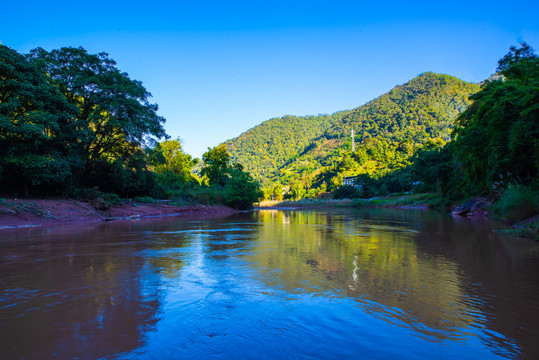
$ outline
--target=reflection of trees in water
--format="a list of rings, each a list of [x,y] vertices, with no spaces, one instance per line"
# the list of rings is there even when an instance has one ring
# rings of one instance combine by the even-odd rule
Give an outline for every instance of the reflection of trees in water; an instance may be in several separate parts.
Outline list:
[[[459,226],[455,226],[453,218],[445,217],[436,222],[425,222],[425,230],[415,236],[418,248],[436,256],[444,256],[459,264],[460,273],[463,280],[461,286],[466,295],[465,302],[482,314],[484,321],[483,325],[492,336],[484,339],[494,349],[499,348],[501,355],[508,355],[503,353],[503,348],[512,348],[521,352],[520,358],[539,359],[539,308],[536,304],[539,294],[539,284],[536,279],[539,272],[539,244],[511,238],[499,236],[491,231],[475,231],[475,226],[485,226],[484,221],[476,224],[461,218],[457,219]]]
[[[0,334],[3,344],[0,350],[5,358],[19,358],[29,353],[35,358],[48,358],[50,354],[58,353],[67,358],[76,357],[95,358],[131,351],[142,345],[147,332],[156,326],[162,301],[160,289],[171,284],[197,260],[209,278],[227,282],[214,284],[213,302],[239,298],[231,284],[239,280],[226,260],[240,258],[258,268],[260,276],[269,287],[283,289],[290,293],[303,292],[354,299],[362,309],[396,325],[411,328],[430,339],[466,338],[466,331],[474,332],[495,351],[514,348],[514,338],[526,358],[534,358],[539,352],[537,339],[537,321],[539,308],[531,303],[539,297],[539,289],[536,276],[539,271],[538,255],[524,256],[538,245],[506,241],[484,231],[475,231],[468,223],[456,224],[451,218],[428,212],[374,210],[370,209],[349,212],[283,211],[262,211],[257,215],[242,214],[227,221],[206,221],[187,226],[162,223],[134,223],[100,226],[88,232],[43,235],[30,240],[0,241]]]
[[[38,242],[11,243],[11,247],[2,246],[0,260],[3,279],[0,283],[0,335],[3,344],[1,350],[5,358],[49,358],[61,353],[63,358],[98,358],[131,350],[141,345],[145,333],[156,325],[160,298],[159,290],[162,280],[159,273],[170,273],[179,269],[181,263],[173,253],[155,258],[140,256],[140,250],[159,252],[164,249],[166,254],[166,244],[156,242],[150,251],[136,236],[128,235],[121,231],[136,225],[130,224],[113,227],[98,227],[91,231],[72,235],[64,233],[56,236],[38,238]]]
[[[409,327],[432,338],[461,338],[468,332],[480,332],[484,326],[501,333],[519,336],[515,332],[515,318],[500,329],[497,325],[512,313],[495,314],[490,307],[498,302],[496,293],[498,289],[489,289],[493,293],[481,292],[469,288],[470,282],[498,284],[498,278],[510,280],[511,268],[506,267],[507,255],[486,231],[478,231],[468,224],[456,224],[451,218],[431,212],[418,213],[412,211],[367,209],[351,213],[289,212],[261,212],[260,217],[267,225],[261,230],[259,246],[251,259],[260,269],[282,269],[268,273],[265,281],[271,286],[284,287],[289,291],[323,292],[332,291],[341,296],[355,298],[364,309],[393,323]],[[502,348],[513,348],[511,336],[504,340],[494,335],[484,337],[489,341],[498,342]],[[530,329],[536,329],[536,325],[530,325]],[[506,298],[504,304],[511,304]],[[483,264],[478,259],[488,262]]]

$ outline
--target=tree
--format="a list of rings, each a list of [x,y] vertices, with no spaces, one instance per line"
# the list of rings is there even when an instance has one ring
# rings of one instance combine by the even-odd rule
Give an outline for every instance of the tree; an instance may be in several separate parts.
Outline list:
[[[207,178],[210,185],[222,189],[226,183],[230,157],[225,144],[221,144],[213,148],[208,148],[208,150],[202,157],[204,165],[201,171],[201,175]]]
[[[204,165],[200,174],[206,177],[211,187],[222,193],[224,204],[239,209],[246,209],[251,208],[253,203],[259,200],[263,195],[258,182],[254,180],[248,172],[245,172],[243,166],[238,163],[230,164],[230,157],[225,144],[221,144],[213,148],[208,148],[207,152],[203,154]]]
[[[141,82],[130,79],[127,73],[121,72],[116,68],[116,62],[108,57],[107,53],[90,54],[83,48],[66,47],[48,52],[41,48],[34,49],[28,56],[29,60],[41,69],[60,90],[72,105],[77,107],[77,127],[84,130],[79,139],[87,171],[91,167],[93,162],[104,159],[113,160],[119,158],[125,159],[130,156],[132,146],[141,146],[150,138],[161,138],[167,136],[163,127],[164,118],[157,114],[158,106],[149,102],[151,95],[143,86]]]
[[[22,187],[25,195],[29,195],[31,187],[42,185],[57,185],[67,181],[72,172],[72,168],[79,163],[76,149],[73,145],[80,133],[73,121],[75,112],[55,86],[51,85],[40,71],[26,60],[24,56],[5,46],[0,45],[0,166],[3,170],[3,181],[9,183],[11,188]]]
[[[510,50],[503,58],[498,61],[497,71],[502,72],[506,71],[513,66],[521,62],[536,58],[538,57],[534,52],[533,48],[525,42],[521,42],[519,49],[515,46],[510,46]]]
[[[192,173],[191,173],[193,166],[197,163],[197,159],[193,159],[190,155],[184,152],[181,144],[181,140],[179,138],[175,140],[166,140],[158,144],[151,152],[151,161],[155,171],[158,173],[169,172],[180,177],[182,180],[187,182],[193,179]]]
[[[263,192],[261,191],[259,183],[253,179],[249,173],[245,172],[239,167],[236,166],[229,169],[228,174],[229,176],[223,189],[224,199],[225,204],[234,208],[241,209],[250,209],[256,201],[263,197]]]
[[[442,140],[438,138],[427,142],[424,146],[415,153],[411,169],[411,173],[415,181],[419,181],[419,188],[423,191],[441,191],[444,196],[447,190],[447,186],[453,173],[453,156],[451,151],[451,147]]]
[[[198,159],[193,160],[191,156],[183,151],[180,139],[174,140],[167,140],[160,143],[150,152],[150,157],[149,161],[157,175],[157,182],[164,188],[163,191],[169,195],[173,195],[173,193],[183,189],[186,185],[194,182],[195,178],[191,172],[194,165],[197,163]]]
[[[508,183],[513,182],[530,183],[537,178],[539,166],[539,60],[527,43],[522,43],[520,48],[511,47],[510,52],[500,60],[499,67],[503,78],[485,83],[480,92],[472,96],[473,105],[458,117],[453,135],[455,142],[454,146],[457,159],[462,162],[469,193],[487,193],[498,183]]]
[[[304,187],[303,183],[298,179],[295,179],[289,184],[290,188],[290,195],[292,196],[293,200],[299,200],[303,198],[306,194],[307,192]]]

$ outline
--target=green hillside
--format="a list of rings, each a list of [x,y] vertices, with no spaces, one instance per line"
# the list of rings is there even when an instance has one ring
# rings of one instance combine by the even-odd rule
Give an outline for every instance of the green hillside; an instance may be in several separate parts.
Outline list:
[[[336,113],[331,116],[303,117],[287,117],[269,120],[234,139],[229,140],[226,144],[234,159],[240,162],[267,187],[273,185],[278,193],[282,187],[293,192],[295,197],[313,196],[322,191],[333,189],[340,185],[343,175],[367,174],[372,177],[380,177],[408,165],[410,157],[427,142],[444,143],[449,140],[454,120],[469,104],[468,97],[479,90],[479,85],[462,81],[454,77],[427,72],[420,75],[403,85],[397,86],[389,92],[364,105],[349,111]],[[352,154],[351,129],[355,132],[355,150]]]
[[[275,118],[268,120],[233,139],[225,142],[233,162],[238,162],[245,166],[245,169],[251,173],[255,179],[267,184],[269,178],[274,176],[274,174],[288,162],[301,154],[313,140],[321,135],[334,124],[350,113],[350,111],[343,111],[330,115],[306,116],[302,117],[294,116],[285,116],[281,118]]]
[[[325,137],[330,138],[348,137],[352,126],[360,139],[371,137],[382,137],[394,141],[413,140],[422,142],[425,138],[434,137],[449,139],[449,134],[456,116],[467,108],[469,95],[478,91],[479,85],[462,81],[454,77],[427,72],[420,75],[403,85],[397,86],[389,92],[356,109],[326,132]]]

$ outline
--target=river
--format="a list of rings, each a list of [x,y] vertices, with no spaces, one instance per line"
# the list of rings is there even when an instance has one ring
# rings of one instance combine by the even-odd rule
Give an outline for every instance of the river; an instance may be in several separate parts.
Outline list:
[[[172,218],[4,231],[0,233],[0,359],[404,359],[539,359],[539,245],[492,232],[487,222],[474,223],[431,211],[387,209],[335,210],[266,210],[236,214],[227,218],[198,221]]]

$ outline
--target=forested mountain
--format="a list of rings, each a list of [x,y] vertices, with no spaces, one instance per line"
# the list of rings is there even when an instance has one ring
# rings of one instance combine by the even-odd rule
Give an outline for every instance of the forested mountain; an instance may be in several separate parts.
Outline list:
[[[350,113],[350,111],[342,111],[329,115],[307,116],[301,117],[288,115],[281,118],[275,118],[268,120],[225,143],[233,161],[243,164],[247,170],[257,179],[264,182],[288,162],[301,154],[310,144],[313,140],[321,135],[334,124]]]
[[[292,191],[311,195],[337,187],[342,180],[342,175],[368,174],[375,177],[384,175],[409,164],[408,159],[427,142],[437,141],[443,143],[449,140],[454,120],[469,104],[469,96],[479,90],[479,85],[463,81],[451,76],[428,72],[420,75],[403,85],[397,86],[389,92],[353,110],[335,113],[331,116],[301,117],[290,116],[269,120],[236,138],[225,142],[234,160],[240,162],[267,187],[273,185],[278,193],[283,186]],[[351,151],[351,129],[355,132],[355,153]]]
[[[400,141],[411,140],[416,142],[438,137],[448,140],[453,123],[458,114],[466,109],[469,104],[468,97],[479,89],[479,85],[465,82],[451,76],[428,72],[420,75],[403,85],[397,86],[389,92],[354,110],[326,132],[325,137],[329,139],[334,138],[348,137],[353,127],[360,140],[371,137],[382,137],[392,141]]]
[[[447,200],[457,200],[479,194],[507,195],[507,204],[527,204],[525,213],[534,215],[539,207],[536,182],[539,160],[538,98],[539,58],[528,44],[513,48],[498,63],[497,74],[479,85],[465,82],[451,76],[426,72],[358,108],[329,115],[307,116],[286,116],[269,120],[237,137],[208,151],[203,155],[199,178],[191,173],[197,161],[184,153],[179,140],[156,141],[167,138],[163,125],[165,119],[157,114],[157,105],[150,102],[150,94],[141,83],[120,71],[106,53],[90,54],[84,49],[67,47],[48,52],[38,47],[25,56],[0,44],[0,188],[3,194],[18,196],[55,195],[83,198],[147,196],[192,199],[205,203],[220,203],[245,209],[260,198],[260,181],[264,187],[264,197],[299,199],[316,196],[332,191],[334,197],[370,197],[409,191],[426,191],[439,193]],[[354,186],[343,186],[343,176],[354,176]]]

